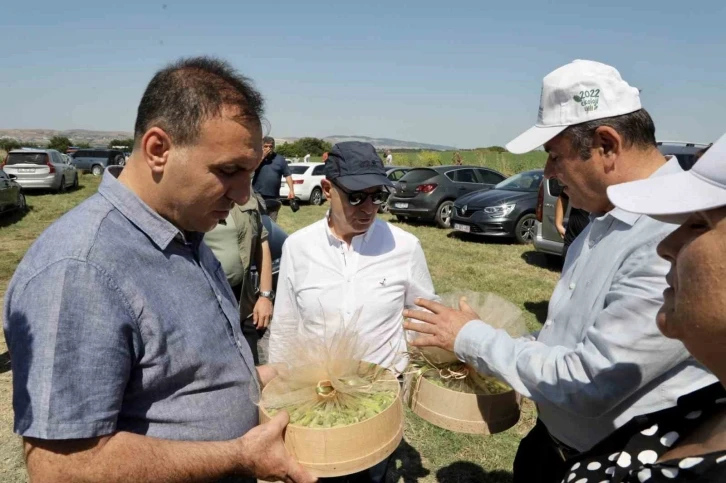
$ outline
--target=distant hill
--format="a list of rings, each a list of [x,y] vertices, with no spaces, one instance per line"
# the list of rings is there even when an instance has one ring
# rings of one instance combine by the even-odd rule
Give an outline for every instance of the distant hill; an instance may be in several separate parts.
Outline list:
[[[69,138],[72,142],[77,143],[85,142],[93,146],[107,146],[110,141],[114,139],[125,139],[133,137],[133,133],[121,131],[98,131],[77,129],[71,130],[29,129],[6,129],[0,131],[0,138],[10,138],[15,139],[23,143],[47,144],[52,137],[57,136],[64,136]]]
[[[123,139],[133,137],[133,133],[121,131],[100,131],[76,129],[72,130],[26,129],[0,129],[0,138],[12,138],[24,143],[46,144],[54,136],[65,136],[75,143],[86,142],[93,146],[106,146],[112,139]],[[413,142],[387,138],[375,138],[363,136],[347,135],[335,135],[322,138],[332,144],[344,141],[358,141],[370,143],[378,149],[415,149],[447,151],[457,149],[451,146]],[[278,143],[293,141],[300,138],[291,137],[289,138],[276,138]]]

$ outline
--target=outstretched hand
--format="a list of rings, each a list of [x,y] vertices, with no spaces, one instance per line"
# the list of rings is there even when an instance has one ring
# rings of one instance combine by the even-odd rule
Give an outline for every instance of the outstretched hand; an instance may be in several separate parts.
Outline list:
[[[479,320],[479,317],[466,302],[466,297],[461,297],[460,302],[460,310],[453,309],[436,302],[420,298],[415,301],[416,305],[430,311],[404,309],[403,316],[409,320],[404,321],[404,328],[421,334],[410,343],[415,347],[435,346],[453,352],[456,338],[463,327],[472,320]]]

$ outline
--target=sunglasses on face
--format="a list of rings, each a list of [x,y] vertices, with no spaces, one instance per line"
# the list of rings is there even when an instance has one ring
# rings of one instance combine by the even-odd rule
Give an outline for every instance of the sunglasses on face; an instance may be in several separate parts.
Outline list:
[[[365,202],[370,197],[373,204],[378,205],[384,204],[390,194],[389,191],[381,190],[370,193],[362,191],[349,191],[342,187],[340,184],[333,182],[334,185],[344,193],[345,193],[349,204],[352,206],[357,206]]]

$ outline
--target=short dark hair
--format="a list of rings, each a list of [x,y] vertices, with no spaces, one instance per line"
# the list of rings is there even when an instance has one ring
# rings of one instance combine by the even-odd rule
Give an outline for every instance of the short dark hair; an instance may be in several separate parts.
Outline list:
[[[271,144],[274,150],[275,146],[275,141],[274,137],[268,136],[264,136],[262,142],[263,140],[263,144]]]
[[[594,132],[601,126],[609,126],[621,135],[626,147],[636,147],[642,149],[657,148],[654,123],[648,112],[643,108],[632,113],[590,121],[568,127],[563,133],[571,142],[573,148],[583,160],[590,159]]]
[[[239,109],[234,120],[260,123],[264,112],[264,101],[262,95],[256,89],[250,79],[240,74],[228,63],[219,59],[205,56],[181,59],[169,65],[156,73],[148,85],[139,104],[135,126],[135,139],[137,143],[147,130],[156,125],[165,130],[176,144],[187,145],[196,141],[200,133],[202,123],[206,120],[220,116],[225,106]]]

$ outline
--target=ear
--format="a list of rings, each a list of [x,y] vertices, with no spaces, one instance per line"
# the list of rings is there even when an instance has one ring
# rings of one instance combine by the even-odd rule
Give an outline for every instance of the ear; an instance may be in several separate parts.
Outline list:
[[[322,180],[321,181],[321,186],[324,194],[327,199],[331,199],[332,195],[333,188],[332,184],[329,180],[325,179],[324,179]]]
[[[141,142],[141,150],[148,166],[154,174],[163,174],[164,169],[168,161],[170,149],[172,144],[170,136],[160,127],[151,127],[144,135]]]
[[[616,130],[608,126],[601,126],[595,130],[593,142],[593,148],[597,149],[600,155],[605,159],[609,159],[613,161],[622,154],[623,148],[623,138]]]

